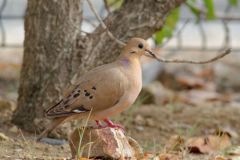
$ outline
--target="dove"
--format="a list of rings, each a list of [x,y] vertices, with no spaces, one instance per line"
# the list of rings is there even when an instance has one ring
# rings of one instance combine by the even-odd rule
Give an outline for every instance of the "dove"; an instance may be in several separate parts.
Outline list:
[[[41,134],[38,139],[39,140],[45,136],[62,123],[68,121],[78,119],[84,119],[88,118],[91,120],[95,120],[98,127],[104,127],[121,128],[122,126],[118,124],[114,124],[109,118],[122,112],[128,108],[134,103],[142,88],[142,72],[140,58],[144,55],[154,57],[149,44],[144,39],[138,38],[132,38],[127,43],[120,54],[114,62],[97,67],[91,70],[82,76],[73,87],[68,90],[60,101],[55,105],[46,110],[45,113],[46,117],[53,118],[52,122]],[[105,127],[99,122],[102,121],[106,123]]]

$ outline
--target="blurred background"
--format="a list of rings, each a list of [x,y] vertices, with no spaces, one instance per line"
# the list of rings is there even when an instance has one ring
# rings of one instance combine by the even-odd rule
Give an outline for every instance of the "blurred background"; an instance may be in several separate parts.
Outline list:
[[[193,11],[191,11],[187,5],[182,5],[177,13],[172,14],[161,36],[151,38],[150,41],[153,45],[155,40],[161,47],[161,54],[168,58],[178,55],[187,59],[188,59],[184,54],[190,54],[196,56],[210,56],[227,46],[231,47],[234,53],[240,51],[240,37],[237,35],[240,35],[240,7],[239,3],[234,4],[227,0],[219,0],[214,2],[215,18],[211,19],[207,19],[205,16],[201,16],[197,19]],[[18,78],[23,54],[24,28],[24,18],[27,2],[26,0],[0,0],[0,73],[1,79],[5,78],[13,80]],[[86,3],[84,1],[84,21],[81,27],[83,31],[91,33],[98,24],[98,22]],[[151,61],[151,64],[144,65],[144,84],[147,84],[156,78],[156,73],[160,71],[163,67],[160,63]],[[103,1],[95,1],[94,5],[102,17],[103,18],[107,16],[107,11]],[[203,1],[199,0],[194,5],[200,9],[204,10],[204,5]],[[112,1],[113,5],[118,5],[119,1]],[[16,99],[17,95],[12,94],[13,98]],[[233,58],[235,56],[239,57],[239,54],[234,54]],[[0,90],[4,90],[2,86]]]
[[[136,103],[137,107],[133,107],[127,112],[116,118],[127,127],[129,134],[142,143],[145,148],[151,150],[159,148],[166,143],[171,135],[176,135],[201,136],[207,134],[211,134],[217,130],[219,130],[229,133],[233,139],[233,144],[239,144],[240,140],[239,136],[240,130],[239,118],[240,108],[240,35],[240,2],[236,0],[215,0],[213,7],[206,5],[203,0],[197,0],[195,1],[188,1],[179,8],[173,11],[167,18],[166,24],[162,31],[157,32],[149,41],[152,45],[160,48],[160,52],[159,56],[170,59],[175,58],[194,60],[205,60],[214,56],[226,47],[232,48],[232,53],[224,58],[210,64],[204,65],[178,64],[164,64],[145,58],[142,60],[143,66],[143,73],[144,87],[139,99]],[[23,54],[24,28],[24,18],[27,2],[27,0],[0,0],[0,109],[6,118],[1,120],[1,124],[5,126],[10,125],[9,130],[14,132],[14,127],[10,122],[10,117],[12,112],[15,108],[18,95],[17,90]],[[84,19],[81,29],[83,32],[91,32],[98,26],[98,22],[86,2],[84,0]],[[99,14],[103,18],[107,16],[108,11],[103,0],[94,0],[93,3]],[[121,5],[121,1],[117,0],[113,0],[107,3],[111,3],[113,9],[117,8]],[[10,106],[11,109],[5,109]],[[160,147],[155,144],[161,144]],[[4,127],[0,130],[4,131]]]

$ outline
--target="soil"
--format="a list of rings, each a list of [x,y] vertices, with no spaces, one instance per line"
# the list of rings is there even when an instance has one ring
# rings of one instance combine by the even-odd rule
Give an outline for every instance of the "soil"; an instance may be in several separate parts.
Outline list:
[[[165,146],[168,142],[169,138],[175,135],[179,135],[187,139],[193,136],[212,134],[215,130],[220,129],[224,130],[225,129],[232,134],[233,134],[232,141],[234,145],[240,144],[240,139],[237,134],[240,133],[240,126],[239,119],[240,111],[238,107],[231,106],[230,104],[209,105],[201,106],[192,106],[181,104],[174,104],[161,106],[159,105],[153,105],[144,105],[136,106],[115,118],[115,122],[119,122],[124,125],[126,129],[126,133],[138,141],[146,152],[158,153],[163,151]],[[9,118],[1,119],[1,128],[0,132],[8,136],[10,140],[0,141],[0,159],[33,159],[37,158],[44,159],[62,159],[71,157],[70,150],[68,144],[62,145],[54,145],[56,146],[35,142],[36,135],[19,130],[14,131],[15,126],[10,123],[11,112],[7,112],[10,114],[2,116]],[[199,155],[191,155],[189,154],[185,157],[189,157],[199,159]],[[208,159],[210,155],[200,155],[204,158]]]

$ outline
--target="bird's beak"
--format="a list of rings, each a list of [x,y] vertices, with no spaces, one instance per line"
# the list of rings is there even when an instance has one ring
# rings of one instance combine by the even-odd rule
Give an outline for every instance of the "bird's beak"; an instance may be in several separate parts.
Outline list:
[[[145,49],[145,56],[156,59],[156,54],[151,51],[152,50]]]

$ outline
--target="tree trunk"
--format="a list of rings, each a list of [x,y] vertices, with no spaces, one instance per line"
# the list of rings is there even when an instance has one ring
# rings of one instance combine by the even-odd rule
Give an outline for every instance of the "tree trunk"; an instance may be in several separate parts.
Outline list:
[[[13,118],[13,122],[26,130],[33,131],[37,128],[37,124],[36,119],[43,117],[43,109],[57,101],[61,96],[61,92],[69,83],[69,81],[76,70],[72,66],[78,56],[76,50],[76,40],[80,31],[76,26],[80,27],[82,14],[81,0],[63,0],[59,1],[53,0],[29,0],[28,3],[25,20],[25,31],[24,52],[23,63],[20,80],[20,84],[18,102],[18,106]]]
[[[25,31],[24,52],[23,65],[20,80],[19,96],[18,101],[18,106],[13,117],[13,122],[25,130],[36,131],[45,127],[38,120],[43,118],[43,110],[53,104],[62,97],[62,90],[66,88],[73,81],[85,72],[90,69],[101,64],[110,62],[118,55],[121,49],[107,34],[100,26],[96,28],[94,32],[85,36],[81,36],[80,29],[82,14],[82,5],[81,0],[29,0],[25,22]],[[136,37],[149,38],[157,31],[161,29],[164,23],[164,19],[170,11],[180,5],[185,0],[125,0],[121,8],[109,14],[105,20],[104,20],[110,31],[119,39],[126,42],[131,37]]]

